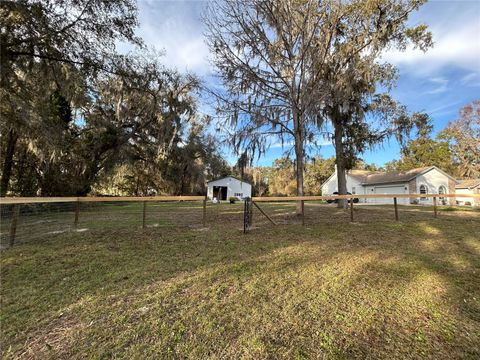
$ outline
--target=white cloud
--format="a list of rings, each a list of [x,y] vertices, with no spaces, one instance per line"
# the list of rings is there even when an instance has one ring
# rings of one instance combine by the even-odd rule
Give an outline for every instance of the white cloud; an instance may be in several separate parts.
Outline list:
[[[476,87],[480,86],[480,74],[478,73],[474,73],[474,72],[466,75],[460,79],[460,82],[463,86],[464,85],[471,87]]]
[[[146,1],[144,0],[139,2],[139,15],[140,27],[137,32],[137,36],[141,36],[147,46],[152,46],[159,50],[165,50],[165,55],[162,61],[168,67],[176,68],[180,71],[190,71],[202,76],[210,73],[210,67],[207,58],[209,52],[203,37],[203,25],[200,19],[200,14],[204,3],[197,1]]]
[[[478,16],[480,12],[480,3],[477,3],[477,15],[475,11],[464,14],[448,14],[447,11],[438,14],[430,28],[433,34],[434,46],[425,53],[418,49],[410,48],[403,52],[396,50],[390,50],[384,53],[382,58],[388,62],[401,66],[406,66],[408,70],[416,73],[427,74],[435,73],[441,68],[449,65],[458,67],[471,72],[480,72],[480,22]]]
[[[446,79],[442,78],[432,78],[428,80],[433,83],[435,86],[436,87],[431,90],[427,91],[426,94],[437,94],[442,93],[447,91],[448,82],[450,82]]]

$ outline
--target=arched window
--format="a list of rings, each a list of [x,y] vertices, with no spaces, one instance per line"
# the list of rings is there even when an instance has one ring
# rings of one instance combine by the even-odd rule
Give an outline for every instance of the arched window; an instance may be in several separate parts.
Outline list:
[[[439,192],[437,192],[441,195],[448,193],[446,191],[446,187],[442,185],[442,186],[439,187]]]
[[[447,194],[447,191],[445,186],[442,185],[440,186],[438,191],[439,195],[442,195]],[[442,201],[446,200],[444,199],[446,198],[441,196],[438,198]]]
[[[419,189],[420,189],[420,194],[424,195],[427,194],[428,194],[428,190],[427,186],[422,184]],[[421,197],[420,200],[425,200],[428,198],[424,197]]]

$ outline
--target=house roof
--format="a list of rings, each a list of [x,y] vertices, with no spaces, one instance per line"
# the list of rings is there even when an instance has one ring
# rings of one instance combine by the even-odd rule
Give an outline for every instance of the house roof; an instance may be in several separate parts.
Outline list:
[[[251,184],[245,181],[243,181],[233,176],[227,176],[225,177],[219,178],[208,181],[207,180],[207,184],[213,182],[214,182],[225,179],[230,178],[234,179],[241,182],[251,185]]]
[[[404,171],[380,172],[382,171],[355,170],[357,169],[347,171],[347,174],[355,178],[360,181],[362,185],[384,184],[389,183],[393,183],[406,182],[411,180],[434,169],[440,172],[446,176],[457,182],[453,177],[435,166],[424,167],[416,168]],[[322,186],[332,178],[336,173],[335,171],[322,185]]]
[[[480,186],[480,179],[469,179],[465,180],[458,180],[458,184],[454,187],[457,189],[470,189]]]
[[[430,166],[428,167],[421,167],[403,171],[381,172],[375,172],[360,170],[354,170],[349,174],[354,177],[360,180],[364,185],[379,184],[391,183],[406,182],[411,180],[434,169],[438,170],[440,172],[446,176],[455,180],[454,178],[440,169],[434,166]]]
[[[369,174],[363,181],[364,184],[375,184],[386,183],[405,182],[409,181],[422,174],[428,171],[434,167],[422,167],[403,171],[381,172]]]

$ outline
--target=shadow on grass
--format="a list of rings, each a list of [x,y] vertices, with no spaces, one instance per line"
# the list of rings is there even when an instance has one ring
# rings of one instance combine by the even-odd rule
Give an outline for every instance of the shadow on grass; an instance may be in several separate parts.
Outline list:
[[[54,354],[58,357],[112,356],[131,357],[147,357],[160,356],[201,358],[209,355],[215,357],[279,358],[306,357],[430,357],[439,358],[479,356],[478,313],[480,252],[478,217],[447,217],[407,222],[380,221],[360,227],[341,223],[345,212],[339,209],[331,223],[311,224],[307,226],[266,226],[245,236],[219,217],[210,219],[212,228],[207,232],[180,229],[112,230],[57,235],[41,244],[30,244],[10,250],[2,255],[2,312],[4,355]],[[359,217],[376,215],[359,210]]]

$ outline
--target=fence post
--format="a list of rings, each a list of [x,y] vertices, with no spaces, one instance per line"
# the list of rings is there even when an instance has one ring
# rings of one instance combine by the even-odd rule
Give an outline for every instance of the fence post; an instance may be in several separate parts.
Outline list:
[[[353,202],[353,198],[350,198],[350,221],[353,222],[354,220],[354,215]]]
[[[206,195],[203,201],[203,227],[206,227],[206,209],[207,199],[207,195]]]
[[[145,229],[146,227],[146,212],[147,202],[145,201],[143,201],[143,213],[142,224],[142,228]]]
[[[17,224],[18,219],[19,215],[20,206],[19,204],[15,204],[14,206],[13,204],[12,215],[12,220],[10,228],[10,234],[9,245],[11,248],[14,244],[16,234]]]
[[[399,220],[398,213],[397,198],[395,197],[393,198],[394,202],[395,216],[395,220],[397,221]]]
[[[304,200],[301,200],[301,205],[302,221],[302,226],[306,225],[305,224],[305,213]]]
[[[78,198],[75,204],[75,211],[74,228],[77,229],[78,227],[79,218],[79,214],[80,208],[79,210],[80,204]]]
[[[435,218],[437,218],[437,197],[434,196],[433,199],[434,215]]]

